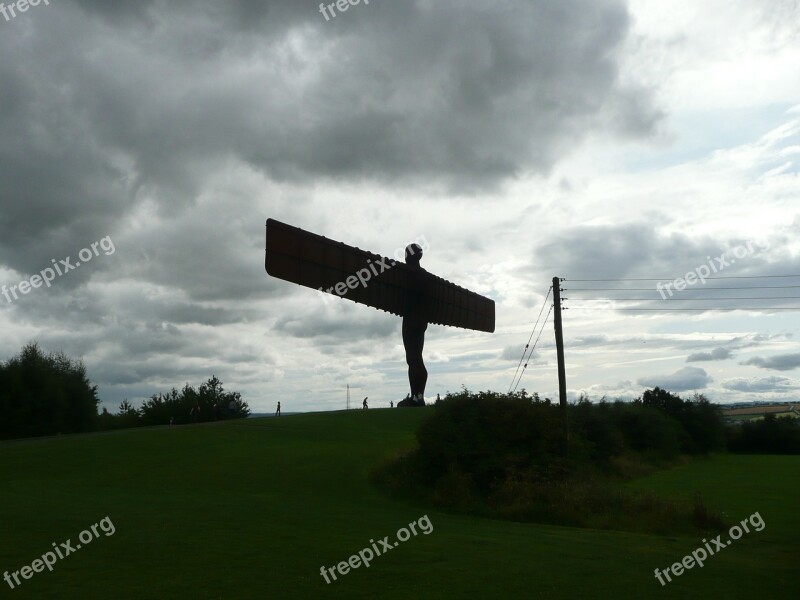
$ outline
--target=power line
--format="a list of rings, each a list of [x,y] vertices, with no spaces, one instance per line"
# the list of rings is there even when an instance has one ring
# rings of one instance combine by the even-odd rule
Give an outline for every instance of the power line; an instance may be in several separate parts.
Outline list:
[[[603,307],[573,306],[569,308],[577,310],[604,310],[627,311],[662,311],[666,312],[679,311],[703,311],[707,312],[716,311],[733,311],[742,310],[765,311],[780,311],[785,310],[796,311],[800,311],[800,307],[726,307],[722,308],[718,307],[692,308],[625,308]]]
[[[553,305],[551,304],[549,311],[543,322],[536,340],[528,355],[528,358],[525,363],[515,386],[514,387],[513,392],[516,392],[518,386],[522,378],[534,351],[536,346],[538,342],[541,337],[544,327],[547,323],[551,313],[552,313]]]
[[[690,290],[675,290],[678,291],[692,291],[696,292],[718,290],[746,290],[769,289],[796,289],[800,288],[800,285],[792,285],[788,286],[749,286],[727,287],[721,287],[717,286],[713,287],[694,288]],[[564,291],[654,291],[654,288],[564,288]]]
[[[633,278],[589,279],[563,279],[563,281],[586,282],[613,282],[617,281],[621,282],[626,281],[671,281],[674,279],[670,277],[665,277],[663,278]],[[750,276],[723,276],[706,278],[706,281],[709,281],[725,279],[753,279],[776,278],[800,278],[800,274],[796,275],[772,275]]]
[[[532,357],[532,355],[538,342],[541,337],[543,330],[545,326],[548,322],[551,312],[552,314],[553,305],[551,304],[550,308],[547,315],[542,323],[536,340],[528,353],[528,356],[523,366],[518,379],[517,380],[516,385],[514,385],[513,392],[517,392],[516,391],[519,385],[526,369]]]
[[[549,297],[552,291],[552,286],[550,286],[539,313],[533,327],[531,334],[527,343],[524,349],[519,363],[516,370],[510,387],[509,388],[509,393],[511,392],[511,388],[514,384],[515,379],[516,380],[519,369],[522,364],[525,357],[525,353],[529,347],[531,339],[536,331],[537,324]]]
[[[695,301],[699,302],[703,301],[724,300],[753,300],[796,299],[800,299],[800,296],[771,296],[767,297],[732,297],[678,298],[665,298],[661,299],[655,298],[614,298],[606,297],[582,298],[582,300],[604,301],[664,301],[668,302],[673,301]]]

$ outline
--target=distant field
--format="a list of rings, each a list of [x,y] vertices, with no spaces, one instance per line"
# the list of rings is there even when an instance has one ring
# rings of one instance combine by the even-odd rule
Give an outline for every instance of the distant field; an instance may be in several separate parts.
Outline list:
[[[695,537],[667,537],[511,523],[444,514],[388,499],[369,486],[367,475],[376,462],[413,443],[413,432],[426,411],[376,410],[315,414],[51,439],[0,445],[4,481],[0,491],[3,525],[0,529],[0,572],[18,570],[52,548],[52,542],[76,541],[79,532],[108,515],[117,529],[112,537],[103,536],[13,590],[0,580],[0,598],[106,599],[151,598],[247,599],[328,598],[438,599],[443,598],[800,598],[800,510],[800,457],[721,455],[632,482],[630,486],[685,497],[697,489],[733,523],[759,511],[767,526],[762,532],[748,534],[708,560],[704,568],[694,568],[662,588],[654,577],[653,569],[669,567],[702,543]],[[344,561],[370,543],[394,532],[427,513],[435,530],[429,535],[419,535],[328,585],[319,574],[320,567]]]
[[[729,416],[725,417],[726,420],[732,422],[740,422],[759,421],[764,420],[764,415],[738,415],[736,416]],[[789,417],[792,418],[800,418],[800,415],[793,412],[787,412],[785,413],[776,413],[773,415],[777,418]]]

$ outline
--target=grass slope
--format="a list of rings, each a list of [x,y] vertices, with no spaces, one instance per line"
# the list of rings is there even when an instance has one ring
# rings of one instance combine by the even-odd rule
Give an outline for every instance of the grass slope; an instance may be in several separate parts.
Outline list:
[[[0,598],[118,599],[139,598],[277,599],[288,598],[632,598],[800,598],[800,514],[797,510],[799,457],[721,455],[631,483],[667,495],[699,490],[733,522],[759,511],[767,526],[761,533],[752,533],[662,588],[654,578],[653,569],[667,567],[701,544],[694,537],[667,537],[504,522],[445,514],[385,498],[367,483],[369,470],[385,456],[410,445],[424,411],[372,410],[294,416],[177,428],[124,431],[106,435],[75,436],[0,445],[0,464],[4,465],[0,501],[4,523],[0,530],[0,572],[18,570],[51,549],[51,542],[76,541],[79,532],[109,515],[117,533],[100,538],[13,590],[0,580]],[[415,537],[327,586],[319,572],[321,566],[338,563],[384,535],[393,539],[397,530],[427,513],[435,531]]]

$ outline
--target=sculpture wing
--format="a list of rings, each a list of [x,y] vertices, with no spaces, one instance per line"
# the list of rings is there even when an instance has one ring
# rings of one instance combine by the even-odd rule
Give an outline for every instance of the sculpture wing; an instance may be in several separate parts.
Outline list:
[[[495,327],[495,305],[493,301],[425,271],[415,270],[403,263],[332,240],[269,218],[267,224],[265,269],[272,276],[404,317],[413,305],[426,307],[428,322],[443,325],[493,332]],[[413,295],[422,293],[425,297],[412,302]]]

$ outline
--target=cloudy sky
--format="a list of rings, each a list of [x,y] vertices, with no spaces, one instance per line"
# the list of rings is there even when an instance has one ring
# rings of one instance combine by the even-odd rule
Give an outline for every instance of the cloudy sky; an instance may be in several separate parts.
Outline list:
[[[0,280],[11,299],[0,297],[0,358],[11,358],[27,341],[83,359],[106,407],[218,376],[257,410],[321,410],[344,409],[346,385],[378,407],[403,398],[408,389],[398,318],[342,300],[324,303],[316,292],[268,277],[264,270],[264,222],[269,217],[387,256],[422,235],[431,247],[422,262],[426,269],[495,300],[498,326],[494,335],[430,325],[426,340],[429,397],[462,387],[507,391],[542,306],[554,276],[562,277],[568,394],[630,398],[657,384],[686,396],[697,390],[716,402],[800,399],[799,314],[768,309],[800,307],[800,275],[800,263],[800,2],[796,0],[462,0],[372,0],[322,15],[317,0],[138,0],[53,0],[0,19]],[[557,388],[551,316],[519,386],[554,398]],[[727,278],[657,293],[656,284],[713,268]],[[48,286],[31,277],[55,266],[61,271]],[[742,308],[746,310],[664,311],[679,308]]]

